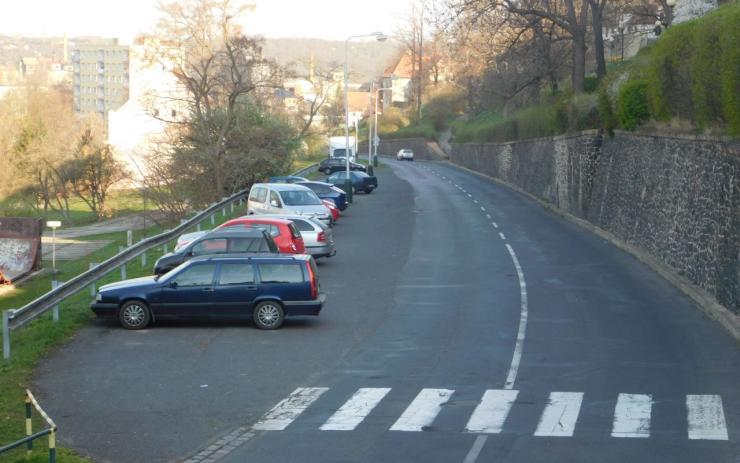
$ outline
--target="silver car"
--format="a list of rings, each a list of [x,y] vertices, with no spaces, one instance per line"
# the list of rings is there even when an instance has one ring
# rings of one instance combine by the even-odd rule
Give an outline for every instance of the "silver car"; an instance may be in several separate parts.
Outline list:
[[[276,214],[265,214],[261,215],[250,215],[247,217],[256,217],[277,218],[293,221],[300,232],[303,239],[306,252],[315,258],[335,256],[336,252],[332,229],[320,221],[304,215]]]
[[[327,225],[331,225],[332,219],[331,213],[318,196],[311,190],[304,186],[292,184],[258,183],[251,187],[247,202],[247,214],[294,215],[305,216],[315,218]]]

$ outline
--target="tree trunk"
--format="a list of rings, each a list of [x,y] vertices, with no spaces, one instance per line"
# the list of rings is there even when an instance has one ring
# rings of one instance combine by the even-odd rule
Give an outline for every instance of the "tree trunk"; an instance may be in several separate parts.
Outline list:
[[[606,75],[606,67],[604,50],[603,29],[603,5],[598,5],[599,2],[590,2],[590,4],[592,15],[592,21],[594,37],[594,46],[596,65],[596,76],[600,79]]]
[[[581,27],[579,30],[574,32],[572,37],[573,41],[573,56],[572,83],[573,91],[576,93],[582,93],[584,90],[585,68],[586,60],[586,41],[585,32]]]

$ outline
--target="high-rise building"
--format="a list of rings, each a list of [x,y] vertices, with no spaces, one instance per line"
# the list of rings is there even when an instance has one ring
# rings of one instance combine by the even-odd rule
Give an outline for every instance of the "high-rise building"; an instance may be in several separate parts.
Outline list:
[[[80,113],[87,113],[94,112],[106,118],[109,110],[117,109],[128,100],[129,62],[129,47],[118,43],[118,39],[101,39],[87,39],[76,41],[72,53],[74,102],[75,110]]]

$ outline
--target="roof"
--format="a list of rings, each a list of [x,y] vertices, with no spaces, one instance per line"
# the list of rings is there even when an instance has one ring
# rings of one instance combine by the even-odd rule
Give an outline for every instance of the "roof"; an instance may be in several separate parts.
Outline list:
[[[215,229],[196,239],[203,238],[217,238],[224,237],[222,238],[233,237],[262,237],[264,233],[263,229],[234,228],[229,227],[221,229]]]
[[[300,185],[283,183],[257,183],[252,186],[252,188],[259,186],[270,188],[276,191],[293,191],[298,190],[302,191],[305,190],[310,191],[308,188]]]
[[[228,254],[215,254],[199,256],[195,256],[187,261],[191,263],[194,262],[209,261],[213,260],[220,261],[252,259],[277,260],[283,260],[304,261],[309,260],[310,256],[305,254],[290,254],[268,253],[230,253]]]
[[[247,223],[257,223],[270,224],[277,225],[282,224],[286,225],[290,223],[290,221],[286,219],[266,217],[256,217],[249,216],[245,217],[240,217],[231,219],[222,224],[219,229],[223,230],[232,226]],[[229,223],[229,226],[224,226]]]
[[[362,111],[362,112],[370,110],[371,106],[370,96],[370,92],[354,92],[350,91],[348,94],[348,103],[350,111]]]

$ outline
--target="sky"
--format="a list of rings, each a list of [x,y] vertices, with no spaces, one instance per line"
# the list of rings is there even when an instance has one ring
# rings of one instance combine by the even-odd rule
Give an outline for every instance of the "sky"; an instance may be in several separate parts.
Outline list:
[[[0,35],[50,36],[61,36],[66,32],[69,36],[92,35],[118,38],[129,44],[137,34],[151,30],[157,19],[156,0],[0,0]],[[408,9],[410,0],[252,0],[256,5],[256,11],[245,15],[244,22],[246,33],[274,37],[305,37],[343,40],[350,36],[379,31],[392,35]]]

